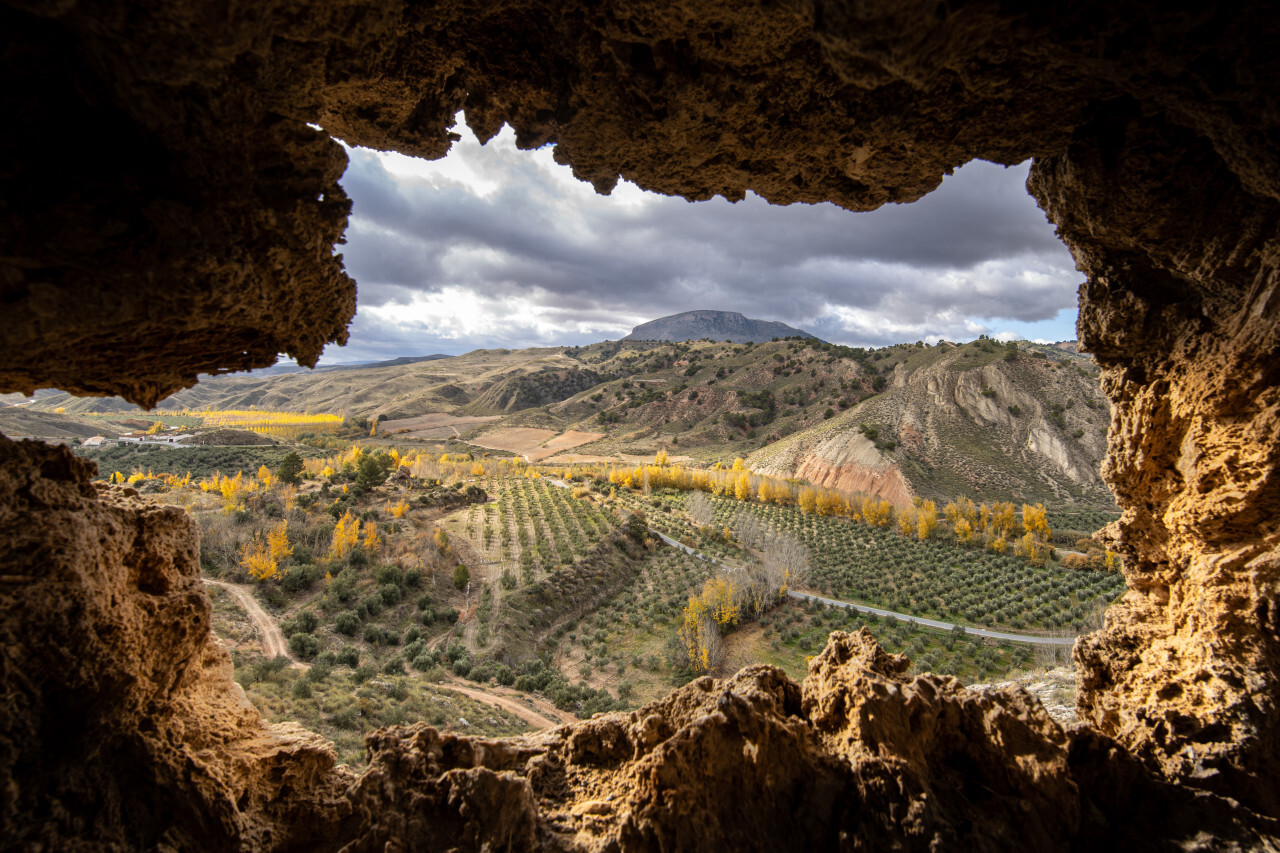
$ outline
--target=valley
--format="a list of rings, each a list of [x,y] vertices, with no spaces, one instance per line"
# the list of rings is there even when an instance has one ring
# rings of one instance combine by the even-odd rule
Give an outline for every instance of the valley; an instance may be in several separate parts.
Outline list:
[[[1097,473],[1108,415],[1091,363],[1068,347],[987,341],[861,350],[795,337],[761,342],[627,340],[576,347],[507,351],[307,373],[219,377],[173,396],[154,411],[48,393],[0,411],[0,427],[69,444],[100,464],[100,475],[187,510],[202,524],[201,562],[214,606],[214,629],[229,647],[244,691],[269,719],[298,721],[330,738],[347,764],[363,762],[362,734],[382,725],[421,718],[444,730],[503,736],[651,701],[700,674],[727,675],[748,663],[771,663],[799,681],[831,631],[869,629],[886,650],[908,654],[914,668],[985,683],[1064,664],[1073,637],[1099,626],[1105,606],[1124,591],[1117,560],[1093,534],[1117,515]]]

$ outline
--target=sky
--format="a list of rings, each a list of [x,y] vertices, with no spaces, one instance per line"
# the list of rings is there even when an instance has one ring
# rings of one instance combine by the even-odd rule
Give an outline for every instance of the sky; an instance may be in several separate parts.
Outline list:
[[[1077,271],[1069,253],[1024,188],[1029,164],[1009,168],[978,161],[966,164],[921,201],[857,214],[828,204],[775,206],[752,194],[735,205],[720,198],[696,203],[650,193],[622,181],[610,196],[601,196],[553,160],[550,147],[520,152],[509,127],[483,147],[460,119],[455,131],[462,135],[447,157],[433,162],[353,147],[342,185],[354,203],[343,254],[349,274],[358,281],[358,310],[347,347],[327,349],[323,363],[353,362],[438,353],[459,354],[480,348],[572,345],[622,337],[641,322],[684,311],[702,309],[737,311],[750,317],[784,322],[830,341],[855,346],[880,346],[907,341],[969,340],[981,335],[1051,341],[1075,339]]]

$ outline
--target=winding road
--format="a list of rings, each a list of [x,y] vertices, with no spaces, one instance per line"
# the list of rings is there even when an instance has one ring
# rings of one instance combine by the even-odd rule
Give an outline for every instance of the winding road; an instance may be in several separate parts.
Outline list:
[[[884,617],[891,616],[901,621],[917,624],[921,626],[949,632],[961,626],[966,634],[1006,641],[1051,646],[1074,646],[1076,636],[1056,637],[1018,634],[965,626],[850,602],[841,601],[799,591],[789,591],[788,595],[794,599],[814,601],[833,606]],[[653,528],[648,529],[667,544],[677,548],[697,558],[717,564],[732,572],[741,570],[687,546]]]
[[[447,682],[437,685],[441,689],[453,690],[474,700],[499,707],[512,713],[534,726],[538,730],[543,730],[567,723],[579,721],[576,716],[558,709],[553,705],[530,695],[513,691],[509,693],[499,688],[470,686],[453,676],[449,676]],[[529,701],[536,708],[531,708],[521,700]]]
[[[203,583],[221,588],[229,592],[246,612],[250,620],[262,638],[264,655],[269,658],[283,656],[289,659],[293,668],[307,668],[306,665],[293,660],[289,652],[288,644],[277,622],[265,612],[254,596],[250,588],[230,583],[203,578]]]

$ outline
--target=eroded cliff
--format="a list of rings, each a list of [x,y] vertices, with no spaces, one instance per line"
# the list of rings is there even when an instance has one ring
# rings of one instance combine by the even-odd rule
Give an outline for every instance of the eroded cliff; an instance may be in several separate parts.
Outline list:
[[[12,122],[0,142],[0,391],[51,386],[151,403],[206,372],[264,366],[283,350],[307,363],[344,335],[355,293],[334,252],[349,206],[336,182],[345,158],[333,138],[423,156],[443,155],[457,109],[484,140],[510,121],[523,147],[555,143],[557,158],[604,192],[623,176],[647,188],[697,199],[755,191],[775,202],[828,200],[856,209],[918,198],[971,157],[1009,163],[1035,157],[1030,186],[1088,277],[1081,289],[1081,338],[1103,366],[1113,414],[1104,475],[1125,512],[1119,531],[1131,590],[1100,633],[1080,641],[1082,729],[1066,735],[1018,696],[973,697],[945,678],[906,679],[862,640],[836,637],[800,693],[771,670],[750,670],[728,684],[692,684],[653,710],[590,721],[533,743],[487,743],[404,729],[375,736],[370,771],[350,788],[309,735],[266,729],[240,702],[208,637],[207,607],[195,581],[195,529],[179,515],[120,492],[95,493],[74,459],[27,445],[0,444],[5,723],[0,742],[0,814],[11,845],[273,847],[318,844],[445,846],[769,845],[763,815],[813,846],[952,845],[980,848],[1181,844],[1274,846],[1280,686],[1280,343],[1277,339],[1280,163],[1274,8],[1261,1],[1187,11],[1164,4],[907,3],[800,0],[764,4],[627,2],[263,3],[237,8],[158,0],[112,5],[14,0],[4,3],[1,102]]]

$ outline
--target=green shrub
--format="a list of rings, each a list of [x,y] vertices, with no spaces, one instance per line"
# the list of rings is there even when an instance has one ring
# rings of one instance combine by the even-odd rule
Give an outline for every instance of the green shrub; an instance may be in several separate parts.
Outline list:
[[[453,573],[453,579],[454,585],[457,589],[462,590],[468,585],[470,578],[469,571],[466,566],[462,564],[458,564]]]
[[[298,632],[289,637],[289,648],[295,656],[305,659],[311,659],[319,653],[320,647],[319,639],[315,635],[310,633]]]
[[[337,661],[342,664],[355,668],[359,662],[360,652],[356,647],[347,645],[341,648],[337,654]]]
[[[353,706],[349,706],[334,713],[330,718],[330,723],[336,728],[343,730],[353,730],[357,728],[357,709]]]
[[[337,615],[335,622],[335,629],[341,633],[350,636],[355,636],[359,629],[361,624],[361,620],[358,614],[354,611],[345,611]]]
[[[400,587],[392,583],[388,583],[380,586],[378,592],[383,604],[390,606],[397,604],[400,600],[402,595]]]

